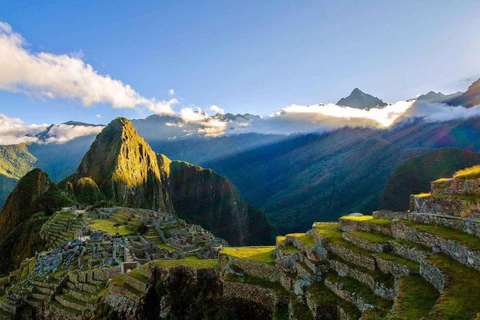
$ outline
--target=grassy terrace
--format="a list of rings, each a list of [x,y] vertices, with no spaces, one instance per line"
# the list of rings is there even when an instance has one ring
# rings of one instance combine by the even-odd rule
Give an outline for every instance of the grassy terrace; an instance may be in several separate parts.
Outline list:
[[[223,248],[219,253],[224,254],[234,257],[242,259],[247,259],[268,264],[275,264],[274,250],[275,252],[275,246],[260,246],[256,247],[252,246],[253,247],[229,247]]]
[[[344,300],[337,296],[327,288],[323,282],[317,282],[307,288],[307,291],[311,296],[316,303],[321,306],[339,306],[353,319],[358,319],[361,317],[361,313],[356,306],[351,303]]]
[[[94,219],[89,222],[90,227],[94,230],[101,230],[105,231],[110,235],[114,235],[118,232],[121,235],[127,235],[131,234],[131,231],[127,230],[125,227],[125,225],[121,225],[117,227],[117,223],[114,221],[106,219]]]
[[[363,240],[374,243],[381,244],[385,244],[392,240],[394,240],[395,239],[381,234],[370,232],[354,231],[349,233],[350,234]]]
[[[392,224],[391,220],[387,219],[381,219],[373,218],[373,216],[367,216],[363,215],[365,216],[343,216],[339,219],[344,220],[346,220],[362,222],[379,225],[383,225],[387,226]]]
[[[314,239],[311,235],[304,233],[295,233],[293,234],[288,234],[287,236],[296,238],[300,241],[306,245],[310,248],[313,248],[315,244],[316,244]]]
[[[460,170],[455,173],[453,177],[459,179],[472,179],[479,178],[480,176],[480,165],[477,165],[472,167]]]
[[[400,220],[400,222],[408,226],[424,232],[430,233],[438,236],[442,238],[447,238],[458,242],[465,245],[472,249],[480,251],[480,238],[458,230],[440,225],[430,224],[425,224],[417,222],[404,220]]]
[[[152,266],[165,267],[167,268],[183,265],[181,266],[187,266],[195,268],[207,268],[216,267],[218,264],[218,260],[200,260],[186,259],[182,259],[180,260],[155,260],[148,263]]]
[[[248,275],[242,275],[232,274],[230,273],[226,275],[225,280],[232,282],[236,282],[253,285],[258,286],[265,288],[273,289],[277,294],[281,294],[286,295],[286,292],[284,288],[278,283],[269,281],[252,276]]]
[[[328,259],[330,260],[334,260],[342,263],[346,265],[351,268],[366,274],[370,275],[376,282],[384,284],[385,287],[389,288],[393,288],[394,284],[394,279],[393,275],[389,274],[385,274],[378,270],[371,270],[367,268],[360,266],[354,264],[341,258],[333,253],[329,253],[328,255]]]
[[[445,285],[444,290],[434,306],[432,311],[427,315],[426,319],[473,319],[480,311],[480,273],[462,264],[443,254],[435,254],[428,258],[428,261],[440,268],[445,277]]]
[[[348,291],[357,295],[361,297],[364,302],[370,304],[374,306],[380,310],[384,316],[388,313],[393,303],[390,301],[385,299],[378,296],[366,285],[356,280],[349,277],[342,277],[335,273],[330,273],[326,279],[333,283],[339,283],[343,284],[343,290]]]
[[[426,252],[427,253],[431,252],[431,248],[429,248],[420,244],[410,241],[405,240],[403,239],[397,238],[393,240],[398,243],[415,249]]]
[[[404,265],[411,270],[417,271],[418,273],[420,265],[420,264],[414,261],[403,258],[392,254],[384,253],[379,253],[375,255],[384,260],[390,261],[399,264]]]
[[[368,251],[358,247],[352,243],[345,240],[342,237],[343,232],[338,229],[338,223],[316,223],[313,230],[321,237],[327,239],[330,243],[338,245],[350,250],[358,254],[369,257],[372,256],[372,253]]]
[[[398,295],[394,305],[394,312],[387,317],[388,320],[400,320],[421,319],[428,313],[435,304],[439,296],[438,291],[427,281],[419,275],[412,275],[412,276],[399,277],[398,288]]]
[[[169,251],[169,252],[178,251],[179,251],[179,250],[167,244],[163,243],[159,244],[155,244],[156,247],[160,249],[165,249]]]

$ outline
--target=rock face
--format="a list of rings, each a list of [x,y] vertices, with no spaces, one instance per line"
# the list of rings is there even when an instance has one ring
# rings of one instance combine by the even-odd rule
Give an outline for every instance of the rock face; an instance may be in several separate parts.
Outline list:
[[[465,93],[448,101],[448,105],[449,104],[453,106],[462,106],[468,108],[470,108],[476,105],[480,104],[480,79],[478,79],[478,80],[472,83],[469,87]]]
[[[55,184],[51,181],[43,170],[39,169],[34,169],[25,175],[19,182],[13,191],[7,199],[6,203],[0,215],[0,239],[2,239],[18,225],[28,219],[34,213],[44,210],[43,206],[39,201],[49,190],[56,190]]]
[[[192,223],[199,224],[213,232],[218,236],[225,239],[232,245],[250,244],[273,243],[273,228],[261,211],[249,206],[242,198],[230,181],[209,169],[205,169],[182,161],[172,161],[163,155],[157,155],[162,174],[162,182],[167,188],[178,216]]]
[[[382,107],[388,105],[380,99],[369,94],[364,93],[356,87],[348,97],[342,98],[337,102],[337,105],[344,106],[361,109],[374,108],[378,106]]]
[[[125,205],[169,212],[174,211],[166,191],[161,182],[160,172],[155,154],[147,143],[137,133],[129,120],[122,118],[117,118],[110,123],[98,136],[84,157],[75,174],[68,179],[75,187],[82,178],[88,177],[93,180],[107,199]]]

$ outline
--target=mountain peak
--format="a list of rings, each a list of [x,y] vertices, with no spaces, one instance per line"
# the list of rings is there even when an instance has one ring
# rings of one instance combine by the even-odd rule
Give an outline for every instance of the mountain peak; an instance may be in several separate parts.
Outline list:
[[[354,108],[363,109],[373,108],[378,106],[382,107],[388,105],[380,99],[369,94],[365,93],[358,88],[355,88],[348,97],[342,98],[337,102],[337,105],[350,107]]]
[[[158,210],[169,212],[171,207],[163,189],[156,154],[144,139],[139,136],[130,120],[123,118],[116,118],[109,123],[98,135],[83,159],[72,179],[71,178],[75,190],[82,178],[90,178],[107,199],[119,204]]]

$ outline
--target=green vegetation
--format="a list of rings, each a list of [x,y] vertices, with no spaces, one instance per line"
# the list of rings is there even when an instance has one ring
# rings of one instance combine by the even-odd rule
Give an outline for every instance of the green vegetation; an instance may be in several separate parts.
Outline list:
[[[209,268],[216,267],[218,264],[218,260],[193,260],[184,259],[180,260],[155,260],[148,263],[153,266],[164,267],[168,268],[177,266],[182,265],[191,267],[196,268]]]
[[[103,200],[103,196],[99,188],[95,182],[91,178],[87,177],[84,177],[79,179],[75,185],[74,190],[77,199],[80,203],[87,204],[93,204]]]
[[[165,249],[171,252],[176,251],[177,251],[179,250],[169,245],[164,243],[159,243],[161,244],[156,244],[154,245],[160,249]]]
[[[392,313],[386,318],[389,320],[402,320],[421,319],[428,313],[435,304],[439,296],[438,291],[427,281],[419,275],[412,275],[408,276],[400,277],[398,281],[398,296],[395,302]]]
[[[275,264],[274,250],[275,252],[275,246],[261,246],[257,247],[229,247],[223,248],[219,253],[224,254],[234,257],[242,259],[247,259],[259,262],[270,264]]]
[[[375,255],[382,259],[396,263],[401,265],[405,265],[408,269],[415,271],[418,271],[420,266],[416,261],[409,260],[396,255],[385,253],[379,253]]]
[[[147,283],[149,282],[149,278],[141,274],[138,268],[137,268],[133,270],[128,274],[131,276],[136,279],[145,283]]]
[[[287,236],[294,237],[298,239],[298,240],[302,242],[310,248],[313,248],[316,243],[315,244],[315,240],[311,235],[304,233],[295,233],[291,234],[287,234]]]
[[[109,234],[114,236],[117,232],[121,235],[127,235],[132,233],[132,232],[126,229],[125,225],[119,225],[114,221],[107,219],[94,219],[90,221],[89,222],[90,227],[94,230],[101,230],[105,231]]]
[[[280,247],[279,247],[284,254],[289,255],[287,254],[297,253],[299,252],[298,248],[297,248],[292,244],[284,244]]]
[[[480,273],[477,271],[462,264],[443,254],[434,254],[427,260],[439,268],[445,276],[445,283],[444,290],[434,306],[432,311],[427,315],[426,319],[473,319],[480,311],[480,279]]]
[[[392,238],[381,234],[370,232],[353,231],[353,232],[348,233],[363,240],[379,244],[383,244],[387,243],[392,240],[394,239]]]
[[[480,165],[476,165],[465,169],[460,170],[455,173],[453,177],[457,179],[472,179],[479,178],[480,176]]]
[[[452,180],[452,178],[440,178],[438,179],[432,182],[437,183],[447,182]]]
[[[400,222],[408,226],[416,229],[422,231],[436,235],[440,237],[456,241],[472,249],[480,251],[480,238],[477,237],[462,231],[440,225],[430,224],[425,224],[413,221],[400,220]]]
[[[422,193],[414,195],[414,197],[419,198],[424,198],[432,196],[432,194],[430,193]]]
[[[321,306],[339,306],[353,319],[358,319],[361,317],[361,313],[355,305],[337,296],[331,291],[327,288],[323,282],[317,282],[307,288],[307,291],[311,296],[316,303]]]
[[[327,239],[330,243],[338,245],[350,250],[356,253],[364,256],[371,257],[372,253],[368,251],[358,247],[352,243],[343,239],[342,235],[342,231],[338,229],[338,223],[316,223],[313,228],[314,232],[323,238]]]
[[[431,248],[429,248],[420,244],[411,241],[403,240],[405,239],[396,238],[394,241],[398,243],[406,246],[409,247],[426,252],[427,253],[431,252]]]
[[[366,285],[356,280],[349,277],[342,277],[335,273],[330,273],[326,279],[333,283],[339,283],[343,284],[343,289],[350,292],[354,292],[361,297],[364,302],[372,305],[379,309],[384,317],[388,313],[392,305],[392,302],[378,296]]]

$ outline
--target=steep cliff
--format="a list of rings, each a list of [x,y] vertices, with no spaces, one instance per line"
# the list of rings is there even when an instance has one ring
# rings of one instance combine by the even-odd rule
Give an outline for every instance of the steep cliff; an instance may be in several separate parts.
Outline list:
[[[110,123],[97,137],[89,150],[85,155],[75,174],[68,179],[73,185],[75,190],[81,189],[82,178],[89,178],[95,183],[106,198],[119,204],[143,208],[159,210],[172,213],[173,209],[167,193],[161,182],[160,172],[155,154],[147,143],[137,133],[129,120],[122,118],[117,118]]]
[[[274,229],[263,212],[248,205],[230,181],[211,170],[180,161],[172,161],[163,155],[157,155],[162,174],[162,181],[168,190],[177,214],[182,218],[192,223],[199,224],[211,231],[218,236],[225,239],[232,245],[273,243]]]

